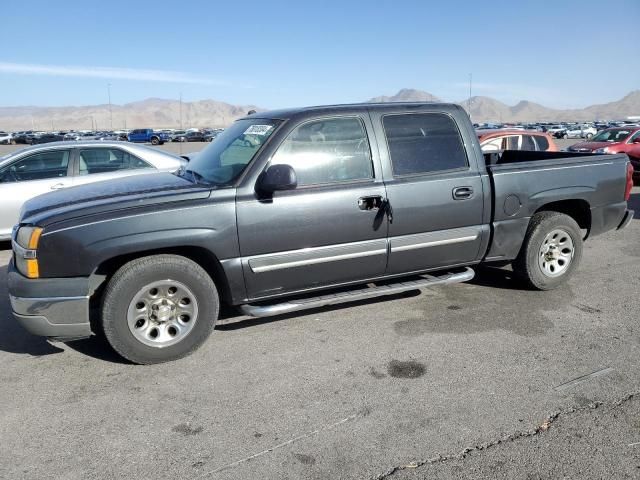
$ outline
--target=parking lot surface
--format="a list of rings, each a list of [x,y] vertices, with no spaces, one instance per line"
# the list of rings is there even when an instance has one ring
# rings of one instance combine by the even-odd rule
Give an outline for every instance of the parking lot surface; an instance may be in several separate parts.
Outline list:
[[[5,274],[11,251],[0,250],[0,478],[314,479],[352,478],[637,478],[640,473],[640,241],[640,188],[634,188],[631,205],[638,213],[627,229],[595,237],[586,243],[582,264],[570,282],[554,292],[524,291],[510,279],[509,270],[483,269],[472,282],[269,319],[249,319],[228,310],[210,340],[191,357],[172,363],[140,367],[124,363],[99,337],[60,345],[30,335],[14,322],[7,296]]]

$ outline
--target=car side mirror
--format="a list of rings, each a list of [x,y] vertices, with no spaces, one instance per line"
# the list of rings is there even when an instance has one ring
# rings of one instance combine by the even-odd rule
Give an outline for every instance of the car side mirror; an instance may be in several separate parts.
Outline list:
[[[632,142],[632,143],[637,144],[635,143],[640,143],[640,136],[639,136],[635,138],[634,138]]]
[[[264,192],[268,193],[272,193],[276,191],[289,190],[295,189],[297,186],[297,179],[295,171],[290,165],[282,164],[270,166],[262,175],[259,184],[259,189]]]

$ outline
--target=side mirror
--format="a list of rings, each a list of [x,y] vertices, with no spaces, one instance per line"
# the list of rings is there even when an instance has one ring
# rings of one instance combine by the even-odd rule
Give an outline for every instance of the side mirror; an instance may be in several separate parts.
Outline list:
[[[639,136],[635,138],[634,138],[632,142],[632,143],[637,144],[635,143],[640,143],[640,136]]]
[[[276,191],[289,190],[295,189],[297,186],[297,179],[295,171],[290,165],[282,164],[270,166],[262,175],[259,184],[259,189],[264,192],[268,193],[272,193]]]

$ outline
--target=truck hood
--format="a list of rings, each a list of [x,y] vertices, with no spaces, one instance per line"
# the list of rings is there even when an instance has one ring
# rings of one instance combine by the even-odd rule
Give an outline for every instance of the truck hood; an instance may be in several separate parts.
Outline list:
[[[153,173],[125,177],[73,187],[37,196],[24,204],[20,218],[20,223],[36,224],[43,227],[56,222],[82,216],[128,208],[137,208],[169,202],[209,198],[211,188],[193,183],[186,179],[170,173]]]

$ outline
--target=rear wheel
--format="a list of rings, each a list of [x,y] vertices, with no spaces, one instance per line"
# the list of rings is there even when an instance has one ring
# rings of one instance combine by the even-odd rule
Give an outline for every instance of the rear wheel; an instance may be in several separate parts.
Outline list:
[[[152,137],[151,140],[151,144],[154,145],[158,145],[160,142],[158,138],[156,137]]]
[[[568,134],[565,133],[562,137],[563,139],[567,139],[569,138]]]
[[[591,139],[593,136],[593,134],[591,133],[587,133],[586,136],[587,139]]]
[[[550,290],[556,288],[570,278],[581,259],[583,243],[580,228],[573,218],[558,212],[539,212],[531,220],[519,256],[513,263],[514,273],[531,287],[541,290]]]
[[[134,260],[126,264],[117,271],[109,282],[104,296],[102,308],[102,322],[105,335],[109,343],[120,355],[134,363],[143,364],[159,363],[178,359],[191,353],[204,343],[213,330],[218,316],[219,302],[217,290],[214,283],[206,271],[193,261],[177,255],[155,255]]]

